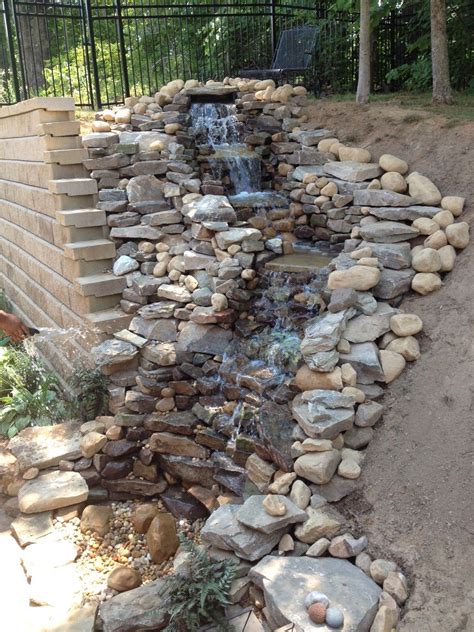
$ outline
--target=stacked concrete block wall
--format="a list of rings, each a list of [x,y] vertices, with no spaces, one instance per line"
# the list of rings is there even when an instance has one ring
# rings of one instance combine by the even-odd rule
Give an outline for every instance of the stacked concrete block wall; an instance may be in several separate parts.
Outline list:
[[[0,284],[16,312],[32,325],[63,330],[82,330],[81,344],[75,343],[72,336],[61,339],[61,349],[45,341],[41,350],[59,372],[68,371],[72,361],[83,354],[82,350],[98,339],[90,325],[93,318],[111,328],[117,315],[114,310],[121,297],[123,282],[109,273],[115,253],[115,245],[107,237],[105,212],[96,209],[97,184],[82,166],[87,153],[82,147],[79,122],[75,120],[73,99],[59,98],[35,98],[0,110]]]

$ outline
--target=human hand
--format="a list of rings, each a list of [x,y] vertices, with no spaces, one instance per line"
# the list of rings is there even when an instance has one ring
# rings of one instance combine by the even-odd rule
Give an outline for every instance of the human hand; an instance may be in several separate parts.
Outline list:
[[[25,338],[29,334],[29,330],[27,326],[23,323],[21,319],[15,315],[10,313],[2,313],[0,320],[0,329],[4,332],[6,336],[10,337],[13,342],[19,342]]]

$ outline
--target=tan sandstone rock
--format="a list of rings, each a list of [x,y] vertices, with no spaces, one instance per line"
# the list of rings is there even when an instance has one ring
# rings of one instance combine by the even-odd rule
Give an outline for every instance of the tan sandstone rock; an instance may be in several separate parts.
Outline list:
[[[396,379],[403,371],[406,365],[405,358],[400,354],[392,351],[384,350],[379,351],[382,368],[386,383],[389,383]]]
[[[438,250],[431,248],[425,248],[416,253],[412,258],[412,267],[418,272],[438,272],[441,268],[442,264],[440,255],[438,254]]]
[[[372,158],[370,152],[367,150],[362,148],[348,147],[342,144],[339,148],[339,159],[342,161],[351,161],[363,163],[370,163]]]
[[[460,216],[462,213],[465,201],[465,198],[457,196],[445,196],[441,201],[441,207],[444,209],[449,211],[456,217]]]
[[[390,319],[390,326],[392,331],[399,337],[408,336],[413,336],[423,330],[423,321],[417,314],[401,313],[393,315]]]
[[[404,357],[406,361],[410,362],[418,360],[421,355],[418,340],[412,336],[405,336],[407,337],[397,338],[391,342],[386,348],[388,351],[392,351],[398,353]]]
[[[450,225],[446,227],[446,236],[449,244],[457,249],[464,249],[468,245],[469,241],[469,225],[465,222],[458,222]]]
[[[456,252],[453,246],[447,245],[439,249],[438,251],[441,261],[441,271],[446,272],[451,271],[454,267],[456,256]]]
[[[407,188],[407,184],[404,177],[399,173],[395,171],[391,171],[383,174],[380,180],[382,189],[389,190],[401,193],[405,192]]]
[[[333,290],[340,288],[351,288],[360,291],[366,291],[377,285],[380,279],[380,270],[373,267],[356,265],[346,270],[337,270],[330,273],[328,280],[328,288]]]
[[[412,280],[412,289],[418,293],[422,295],[426,295],[434,291],[439,289],[442,285],[441,279],[438,274],[432,273],[417,273]]]
[[[398,158],[393,155],[389,154],[383,154],[379,160],[379,164],[381,168],[388,172],[397,172],[403,175],[408,171],[408,164],[403,160]]]
[[[428,205],[437,206],[441,201],[442,197],[440,191],[432,181],[418,172],[412,172],[406,179],[409,186],[409,195],[415,199],[418,203]]]

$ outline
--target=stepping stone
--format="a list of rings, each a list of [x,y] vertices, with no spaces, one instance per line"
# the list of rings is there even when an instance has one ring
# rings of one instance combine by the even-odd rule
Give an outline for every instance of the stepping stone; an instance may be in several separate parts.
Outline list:
[[[26,546],[35,542],[41,538],[47,535],[53,530],[52,512],[50,511],[40,513],[27,515],[20,514],[11,524],[10,527],[14,536],[22,547]]]
[[[316,627],[329,632],[328,626],[316,626],[310,620],[303,601],[310,591],[322,592],[329,598],[331,607],[340,608],[344,614],[344,632],[368,632],[376,614],[381,591],[380,587],[361,570],[346,560],[327,558],[293,557],[280,558],[273,556],[267,556],[251,569],[249,576],[264,591],[266,604],[272,620],[276,626],[283,626],[289,623],[295,624],[300,632],[314,632]]]
[[[55,509],[82,502],[87,500],[89,491],[85,480],[78,472],[72,472],[54,471],[43,475],[35,479],[26,482],[20,489],[18,496],[20,511],[29,514],[42,512]]]
[[[81,434],[79,428],[80,424],[70,423],[64,423],[48,426],[27,428],[9,441],[9,448],[18,460],[21,472],[33,467],[43,469],[58,465],[61,460],[74,460],[80,458],[81,454],[80,445]]]
[[[32,576],[30,586],[30,598],[31,602],[37,605],[59,607],[64,608],[65,605],[70,608],[80,606],[82,602],[82,587],[76,564],[69,564],[56,568],[38,569]],[[69,626],[61,628],[71,630]]]
[[[28,576],[33,576],[38,572],[46,569],[64,566],[72,562],[77,558],[78,552],[77,546],[71,542],[56,539],[57,534],[52,534],[25,548],[22,557],[22,562]]]

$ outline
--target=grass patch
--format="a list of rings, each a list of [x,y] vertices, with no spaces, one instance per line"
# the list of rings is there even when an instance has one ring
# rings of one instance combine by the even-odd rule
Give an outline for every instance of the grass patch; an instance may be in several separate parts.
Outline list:
[[[443,116],[447,119],[455,121],[452,126],[457,125],[474,120],[474,96],[469,94],[458,92],[454,94],[454,105],[438,105],[433,103],[431,93],[422,93],[400,92],[401,93],[381,94],[371,95],[370,102],[374,104],[386,104],[390,106],[396,106],[409,109],[418,109],[435,114]],[[343,102],[355,102],[355,96],[353,93],[324,97],[324,101]]]

